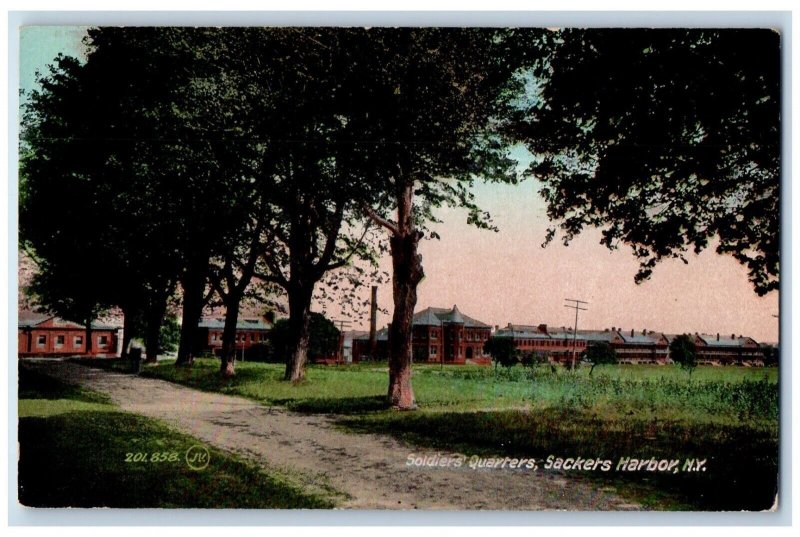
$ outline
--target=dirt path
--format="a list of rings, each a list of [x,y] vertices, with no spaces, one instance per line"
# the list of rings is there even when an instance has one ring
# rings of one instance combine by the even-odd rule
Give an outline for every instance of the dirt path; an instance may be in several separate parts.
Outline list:
[[[432,456],[440,452],[418,449],[387,436],[368,434],[350,434],[334,429],[331,416],[294,413],[275,407],[267,407],[243,398],[199,391],[164,381],[105,371],[66,362],[29,363],[25,366],[72,384],[76,384],[106,394],[124,410],[161,420],[178,430],[291,476],[305,487],[319,488],[331,487],[345,495],[340,504],[344,508],[439,509],[624,510],[640,508],[608,490],[602,490],[584,480],[568,478],[539,470],[472,469],[466,464],[459,468],[410,467],[406,465],[409,455]]]

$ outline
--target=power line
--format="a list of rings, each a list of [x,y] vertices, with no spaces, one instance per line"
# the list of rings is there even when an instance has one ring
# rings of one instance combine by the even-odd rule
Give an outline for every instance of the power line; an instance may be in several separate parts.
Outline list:
[[[574,372],[576,365],[576,346],[578,319],[579,311],[588,311],[588,307],[583,307],[584,305],[588,306],[588,302],[575,299],[565,299],[566,302],[571,302],[575,304],[564,304],[564,307],[575,309],[575,322],[573,332],[573,338],[572,361],[571,367]]]

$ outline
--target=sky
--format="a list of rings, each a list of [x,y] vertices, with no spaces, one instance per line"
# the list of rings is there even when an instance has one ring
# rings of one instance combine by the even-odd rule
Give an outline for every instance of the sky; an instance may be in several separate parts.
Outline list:
[[[496,233],[468,226],[464,209],[442,209],[437,216],[444,222],[432,226],[442,239],[423,241],[420,247],[426,277],[418,288],[418,308],[458,306],[463,313],[491,325],[522,324],[547,324],[553,326],[573,326],[574,310],[563,307],[567,298],[588,301],[588,311],[581,311],[577,328],[620,328],[627,331],[655,330],[670,333],[696,332],[747,335],[761,342],[777,342],[779,305],[777,291],[761,298],[755,294],[743,266],[729,256],[717,255],[711,248],[698,255],[687,254],[688,265],[674,259],[659,263],[650,279],[638,285],[633,280],[639,266],[628,247],[611,252],[601,244],[599,230],[586,230],[566,247],[557,240],[542,249],[546,230],[550,225],[534,179],[515,185],[477,184],[474,190],[478,205],[489,212],[500,231]],[[21,30],[20,84],[24,90],[34,89],[36,71],[43,71],[59,52],[81,56],[85,27],[26,27]],[[380,307],[392,312],[391,283],[379,286],[378,299]],[[379,313],[378,326],[385,326],[391,316]],[[350,328],[367,329],[367,316]],[[390,259],[382,259],[383,269],[391,269]],[[339,318],[341,314],[333,310],[329,316]]]

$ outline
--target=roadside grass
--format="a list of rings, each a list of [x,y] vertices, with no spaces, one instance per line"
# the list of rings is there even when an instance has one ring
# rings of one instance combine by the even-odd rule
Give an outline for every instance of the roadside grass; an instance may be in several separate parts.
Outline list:
[[[676,366],[606,366],[596,368],[591,377],[585,367],[574,373],[542,367],[535,370],[518,367],[495,371],[489,367],[415,365],[413,381],[419,410],[415,412],[392,412],[384,405],[389,373],[385,365],[309,366],[306,381],[297,385],[282,381],[283,365],[239,362],[235,379],[220,379],[217,360],[198,360],[192,368],[176,368],[170,361],[146,367],[142,374],[205,390],[243,396],[271,405],[280,405],[296,411],[337,414],[337,426],[349,431],[390,434],[423,448],[471,454],[545,458],[553,456],[610,459],[615,467],[621,457],[666,459],[707,458],[707,472],[674,474],[609,472],[573,472],[568,474],[592,479],[653,509],[758,510],[771,508],[777,485],[778,461],[778,381],[776,368],[717,367],[701,366],[690,376]]]
[[[20,504],[32,507],[110,507],[123,508],[146,507],[171,508],[329,508],[337,505],[333,493],[308,493],[286,476],[264,471],[244,460],[214,448],[192,437],[173,431],[157,421],[121,411],[102,395],[57,381],[20,366],[19,403],[19,439],[18,487]],[[202,446],[210,454],[208,466],[200,470],[192,470],[184,458],[191,446]],[[144,460],[134,462],[136,454],[145,454]]]

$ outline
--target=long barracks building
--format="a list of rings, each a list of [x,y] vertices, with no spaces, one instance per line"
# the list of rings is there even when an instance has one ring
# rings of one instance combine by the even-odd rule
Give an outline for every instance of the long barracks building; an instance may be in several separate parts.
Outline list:
[[[634,330],[626,331],[615,327],[603,330],[578,330],[577,335],[569,328],[553,329],[544,324],[536,325],[518,325],[509,323],[506,327],[497,329],[493,335],[497,337],[513,338],[517,349],[524,353],[541,353],[552,362],[565,363],[571,361],[573,350],[578,358],[590,345],[601,343],[607,343],[616,351],[619,362],[625,364],[667,364],[672,362],[669,356],[669,344],[677,335],[644,330],[638,333]],[[697,349],[698,363],[706,365],[764,365],[764,348],[750,337],[732,335],[728,337],[694,334],[692,337]]]

